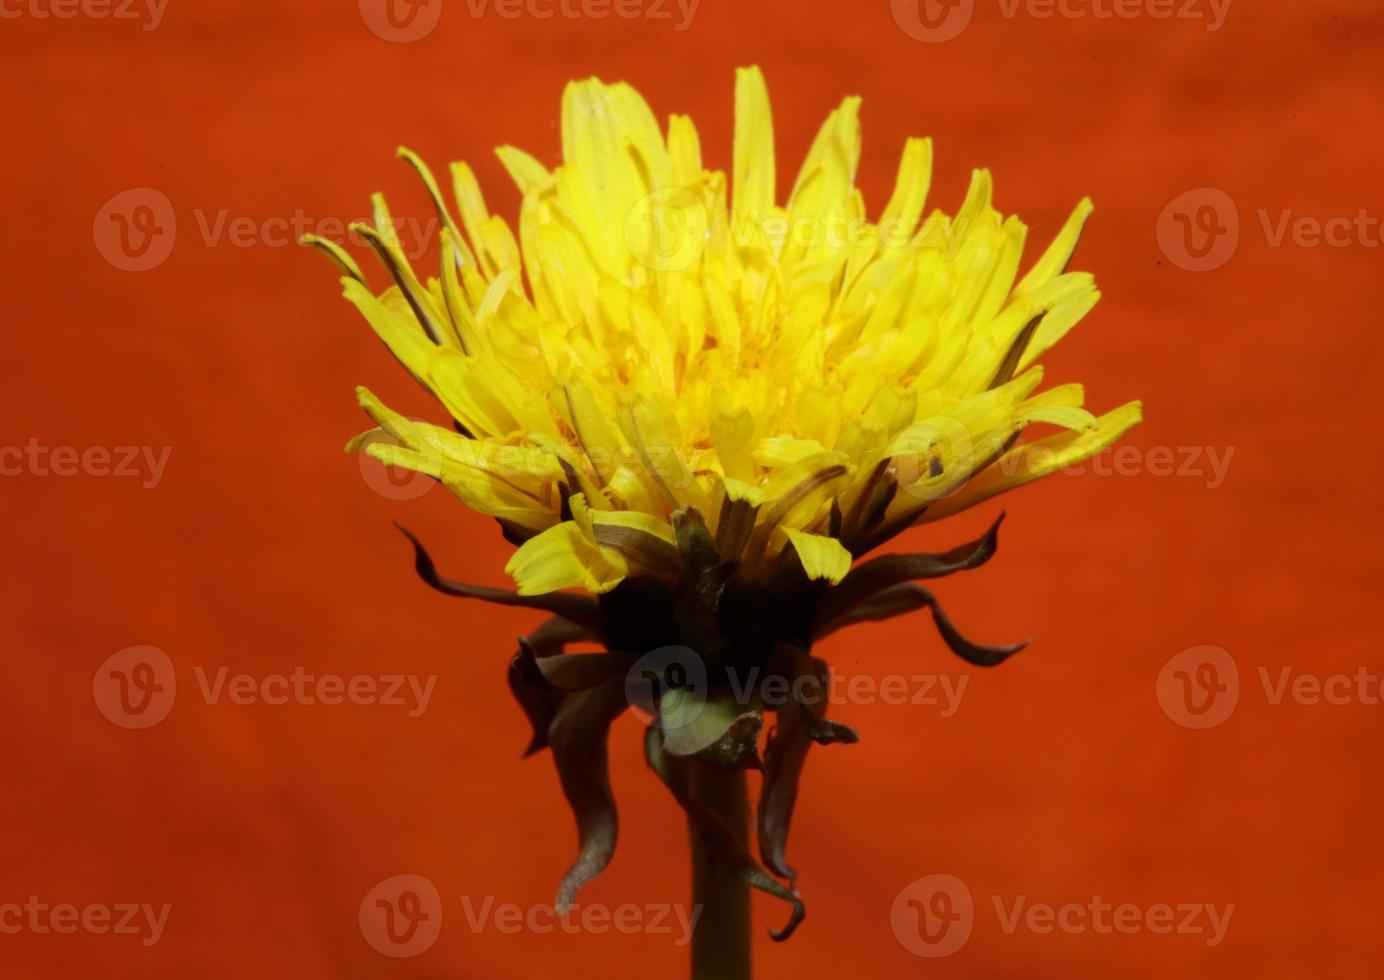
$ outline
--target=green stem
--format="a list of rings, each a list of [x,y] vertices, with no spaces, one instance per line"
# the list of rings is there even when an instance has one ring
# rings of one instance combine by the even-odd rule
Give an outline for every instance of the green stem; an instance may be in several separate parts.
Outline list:
[[[695,827],[690,827],[693,873],[693,894],[694,912],[700,912],[694,928],[692,944],[692,980],[751,980],[750,888],[739,876],[711,853]],[[749,830],[749,810],[747,786],[744,772],[727,772],[695,765],[690,767],[690,792],[692,797],[719,815],[743,843],[747,842]]]

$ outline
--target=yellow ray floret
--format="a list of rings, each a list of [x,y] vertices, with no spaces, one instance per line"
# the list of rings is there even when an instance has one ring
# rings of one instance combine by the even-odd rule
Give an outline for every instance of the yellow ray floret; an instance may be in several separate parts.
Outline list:
[[[688,507],[702,514],[722,557],[757,575],[798,563],[809,577],[839,583],[855,558],[912,523],[939,519],[1089,457],[1112,444],[1141,417],[1137,401],[1098,417],[1085,410],[1080,384],[1043,389],[1039,359],[1094,307],[1100,295],[1090,274],[1066,270],[1092,206],[1082,200],[1059,234],[1020,278],[1027,227],[994,209],[991,175],[977,170],[958,213],[925,212],[934,151],[930,139],[907,141],[891,198],[873,223],[854,180],[861,151],[860,100],[850,97],[829,115],[792,182],[778,178],[769,96],[758,68],[737,72],[732,173],[704,169],[697,132],[688,118],[673,115],[664,129],[634,88],[590,79],[569,84],[562,102],[563,163],[552,169],[512,146],[496,151],[523,196],[517,231],[489,211],[470,166],[457,162],[449,170],[458,219],[426,163],[405,149],[399,155],[421,175],[441,220],[439,273],[424,277],[411,268],[383,198],[376,195],[374,225],[356,227],[395,281],[381,294],[370,290],[356,262],[331,243],[313,240],[341,269],[343,290],[406,370],[446,408],[454,423],[439,427],[402,418],[361,388],[361,404],[377,425],[347,447],[437,478],[471,508],[499,519],[521,545],[507,568],[525,595],[572,588],[604,593],[631,575],[676,576],[679,562],[672,515]]]

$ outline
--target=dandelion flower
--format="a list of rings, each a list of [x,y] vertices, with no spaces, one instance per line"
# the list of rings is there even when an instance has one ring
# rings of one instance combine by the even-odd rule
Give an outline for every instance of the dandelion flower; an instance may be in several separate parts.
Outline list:
[[[861,148],[860,99],[848,98],[830,114],[783,195],[767,93],[760,71],[748,67],[737,74],[731,173],[706,168],[692,120],[674,114],[664,127],[630,85],[573,81],[561,100],[562,163],[552,169],[514,146],[496,152],[523,196],[517,229],[489,211],[471,168],[452,165],[453,209],[428,166],[406,149],[399,155],[419,172],[440,216],[439,267],[425,279],[410,266],[382,196],[374,197],[374,225],[355,225],[393,281],[378,293],[346,251],[312,238],[339,265],[345,294],[405,369],[439,401],[451,419],[439,425],[404,418],[363,387],[358,401],[376,425],[347,447],[435,478],[472,509],[495,518],[517,548],[507,567],[516,593],[443,580],[415,538],[417,570],[442,592],[546,610],[553,616],[523,643],[511,663],[510,684],[536,729],[531,751],[551,746],[580,830],[580,855],[560,889],[561,908],[611,859],[617,827],[605,761],[605,732],[630,702],[630,672],[660,650],[686,650],[699,682],[667,674],[650,707],[649,760],[690,814],[710,852],[738,879],[792,902],[794,927],[803,911],[783,849],[804,756],[811,743],[855,742],[855,732],[825,718],[820,698],[775,703],[724,682],[735,673],[824,681],[827,667],[810,654],[813,641],[850,623],[929,608],[947,646],[974,664],[995,665],[1016,650],[966,641],[918,581],[976,567],[993,555],[997,529],[945,554],[863,557],[905,529],[949,516],[1100,452],[1141,419],[1137,401],[1093,416],[1078,383],[1045,387],[1040,358],[1093,309],[1100,296],[1092,275],[1066,269],[1092,205],[1083,200],[1048,246],[1023,269],[1027,226],[993,207],[991,174],[977,169],[957,213],[925,212],[932,166],[931,140],[906,142],[891,197],[872,222],[855,179]],[[734,812],[718,814],[696,796],[698,772],[764,769],[758,821],[761,864],[746,852]],[[777,720],[761,756],[758,743],[766,710]],[[600,644],[600,654],[566,652],[582,642]]]

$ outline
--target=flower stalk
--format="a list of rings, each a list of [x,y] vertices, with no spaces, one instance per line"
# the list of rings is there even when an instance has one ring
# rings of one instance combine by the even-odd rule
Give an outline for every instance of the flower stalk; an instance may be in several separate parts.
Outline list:
[[[750,889],[743,877],[724,861],[707,841],[703,830],[689,818],[693,888],[693,913],[696,917],[692,941],[691,980],[750,980],[752,975]],[[743,847],[748,847],[749,819],[748,789],[744,771],[725,772],[707,768],[697,770],[692,777],[690,790],[694,800],[721,818]]]

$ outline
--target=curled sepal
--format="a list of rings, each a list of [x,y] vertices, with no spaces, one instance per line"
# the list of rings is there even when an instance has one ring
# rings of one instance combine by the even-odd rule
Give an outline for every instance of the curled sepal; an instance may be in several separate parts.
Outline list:
[[[781,942],[789,938],[806,916],[806,908],[796,890],[775,880],[752,857],[731,827],[717,813],[693,799],[690,787],[690,763],[666,751],[663,732],[656,727],[649,727],[645,739],[645,752],[648,763],[678,801],[713,853],[749,886],[790,903],[792,910],[789,920],[781,930],[769,932],[774,941]]]
[[[635,655],[621,652],[562,654],[538,658],[537,665],[545,681],[554,688],[569,692],[582,691],[616,680],[623,682],[627,674],[638,659]]]
[[[586,630],[556,615],[547,620],[528,636],[519,638],[519,649],[511,659],[508,671],[508,683],[511,691],[533,728],[533,736],[522,757],[526,758],[547,747],[549,728],[564,694],[546,681],[539,666],[542,661],[562,654],[566,644],[592,639]]]
[[[839,744],[853,745],[860,741],[859,735],[851,726],[828,719],[819,719],[811,727],[809,733],[812,741],[822,745]]]
[[[781,645],[774,653],[779,668],[790,672],[793,690],[799,693],[777,712],[775,726],[766,744],[763,782],[758,811],[758,833],[761,858],[770,870],[791,882],[796,880],[796,872],[785,860],[786,842],[796,800],[799,782],[807,753],[813,742],[853,744],[859,738],[850,727],[825,720],[829,684],[829,667],[800,648]]]
[[[561,916],[567,914],[578,891],[606,868],[614,852],[618,833],[618,818],[609,778],[607,741],[611,724],[627,706],[622,683],[613,682],[584,691],[568,694],[564,697],[551,724],[548,735],[562,788],[576,818],[579,840],[579,856],[565,874],[557,896],[556,909]]]
[[[830,692],[830,667],[823,661],[813,657],[806,648],[787,643],[779,643],[771,654],[770,667],[786,678],[796,706],[806,720],[808,737],[813,741],[823,745],[838,744],[857,744],[860,740],[857,732],[848,725],[825,718]]]
[[[796,799],[798,783],[807,752],[812,743],[805,724],[796,711],[781,711],[767,743],[765,754],[764,780],[759,802],[758,827],[760,854],[766,866],[776,874],[792,882],[796,882],[797,872],[785,859],[787,836]]]
[[[907,587],[919,592],[921,602],[929,608],[939,633],[951,651],[973,666],[982,667],[995,667],[1025,648],[1029,644],[1027,640],[1012,645],[988,646],[974,643],[963,636],[952,623],[934,595],[923,587],[910,583]]]
[[[756,743],[763,724],[762,711],[739,701],[730,693],[719,693],[708,696],[705,690],[693,686],[685,688],[672,687],[663,692],[659,702],[659,726],[664,734],[664,747],[669,754],[731,769],[760,768]]]
[[[560,616],[551,616],[527,637],[528,642],[534,649],[535,654],[540,658],[562,653],[566,644],[600,639],[588,630]]]
[[[829,621],[820,622],[813,634],[814,641],[823,639],[838,631],[860,623],[882,621],[908,614],[922,608],[927,604],[920,589],[909,583],[884,590],[874,597],[859,604]]]
[[[996,553],[999,528],[1005,518],[1003,512],[985,534],[977,539],[940,554],[888,554],[862,563],[848,573],[839,585],[829,590],[820,602],[816,619],[818,636],[833,628],[834,621],[851,614],[858,606],[871,600],[884,591],[900,584],[925,579],[933,579],[976,568],[986,563]]]
[[[417,536],[401,525],[395,525],[411,542],[415,551],[415,567],[418,575],[432,588],[447,595],[474,599],[504,605],[544,610],[568,620],[597,637],[604,636],[604,620],[599,604],[594,598],[563,592],[526,596],[507,590],[453,581],[440,577],[431,557]]]
[[[988,646],[975,643],[966,638],[957,630],[932,592],[913,583],[907,583],[886,590],[833,623],[819,638],[846,626],[859,622],[889,619],[926,607],[930,609],[939,633],[951,651],[972,665],[980,667],[995,667],[1025,648],[1029,642],[1000,646]]]
[[[519,650],[511,657],[507,677],[510,690],[532,726],[533,734],[523,754],[525,759],[548,746],[548,732],[563,697],[562,692],[554,690],[544,679],[538,666],[534,646],[521,638]]]

